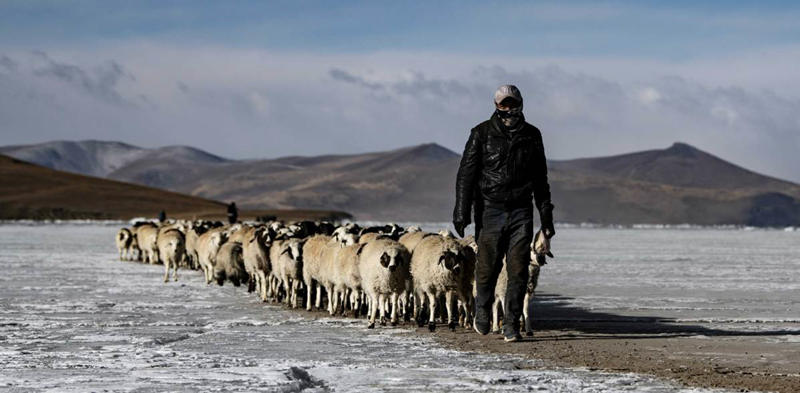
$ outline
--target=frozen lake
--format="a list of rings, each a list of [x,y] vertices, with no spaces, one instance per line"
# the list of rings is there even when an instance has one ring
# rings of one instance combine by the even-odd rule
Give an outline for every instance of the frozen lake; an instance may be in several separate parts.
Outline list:
[[[600,373],[573,369],[529,369],[536,361],[449,350],[402,327],[367,330],[363,321],[338,318],[308,319],[283,308],[262,303],[241,288],[205,286],[199,272],[183,271],[179,283],[162,284],[163,267],[117,261],[113,238],[119,225],[29,225],[0,224],[0,267],[0,389],[19,391],[301,391],[513,391],[590,392],[613,391],[662,392],[682,391],[670,383],[636,375]],[[557,258],[545,267],[540,279],[541,307],[575,307],[590,313],[658,317],[668,321],[690,322],[719,329],[750,330],[796,330],[800,313],[800,284],[796,273],[800,267],[800,232],[767,231],[570,229],[560,229],[553,248]],[[796,335],[769,335],[770,340],[794,340]]]

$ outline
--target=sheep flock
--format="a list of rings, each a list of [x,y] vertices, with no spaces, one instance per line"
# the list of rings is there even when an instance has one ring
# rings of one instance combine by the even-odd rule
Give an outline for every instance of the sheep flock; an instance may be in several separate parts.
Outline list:
[[[245,285],[264,302],[284,303],[286,307],[325,310],[331,315],[349,315],[355,318],[366,317],[370,328],[414,320],[421,327],[434,331],[439,320],[453,330],[460,326],[470,329],[474,312],[474,272],[478,250],[474,237],[457,238],[445,230],[437,233],[425,232],[415,226],[403,228],[395,224],[362,227],[355,223],[335,224],[327,222],[304,221],[287,223],[281,221],[237,223],[230,225],[209,221],[170,220],[163,223],[140,221],[129,227],[120,229],[115,238],[120,260],[164,265],[164,282],[177,281],[179,268],[201,270],[206,283]],[[550,246],[538,232],[532,245],[523,326],[528,335],[533,334],[532,301],[539,274]],[[499,276],[493,309],[493,330],[499,333],[507,276],[504,269]]]

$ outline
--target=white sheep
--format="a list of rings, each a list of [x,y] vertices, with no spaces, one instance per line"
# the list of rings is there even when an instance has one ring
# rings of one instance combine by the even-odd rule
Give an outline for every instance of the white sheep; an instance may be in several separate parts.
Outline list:
[[[359,268],[360,255],[362,250],[367,244],[355,244],[351,245],[347,245],[338,251],[333,267],[333,290],[335,299],[341,298],[344,304],[349,297],[350,306],[354,313],[354,317],[358,317],[361,309],[361,298],[363,293]],[[335,301],[334,308],[338,306]]]
[[[160,256],[164,264],[165,268],[164,283],[168,282],[171,268],[173,269],[174,280],[178,281],[178,269],[179,263],[183,260],[185,253],[185,238],[182,232],[176,228],[171,228],[160,232],[157,241]]]
[[[206,232],[207,228],[201,225],[193,225],[186,231],[185,238],[185,244],[187,261],[192,269],[199,269],[198,247],[200,235]]]
[[[197,249],[198,261],[200,266],[204,273],[205,279],[207,284],[213,280],[213,275],[217,252],[223,243],[224,244],[227,240],[227,235],[225,232],[223,227],[219,227],[210,230],[199,236]]]
[[[430,233],[419,231],[415,231],[413,232],[407,232],[401,236],[400,235],[399,242],[402,244],[413,254],[413,252],[418,243],[425,237],[435,235]]]
[[[282,286],[286,295],[284,301],[294,308],[298,306],[299,293],[301,289],[301,284],[303,280],[303,260],[304,239],[291,238],[290,239],[278,240],[273,241],[269,251],[270,259],[273,269],[272,275],[277,281],[277,285],[272,289],[271,293],[276,294],[278,285]]]
[[[244,266],[246,271],[251,279],[249,289],[250,291],[255,290],[263,301],[267,300],[269,283],[268,278],[271,274],[272,270],[272,264],[270,263],[268,247],[272,240],[269,235],[267,228],[250,228],[244,238],[243,249]]]
[[[455,239],[434,234],[423,238],[415,247],[411,260],[411,273],[415,295],[415,305],[418,322],[422,326],[421,311],[427,300],[429,307],[429,319],[428,326],[431,331],[435,330],[436,304],[439,296],[444,295],[446,299],[448,326],[454,330],[457,324],[456,311],[453,306],[454,295],[467,300],[465,284],[467,280],[464,276],[470,276],[475,267],[470,268],[465,257],[462,245]]]
[[[389,238],[389,236],[376,232],[368,232],[370,233],[365,233],[359,236],[358,239],[358,243],[365,244],[378,239],[381,238]]]
[[[127,256],[127,260],[131,261],[140,260],[141,258],[141,252],[138,243],[138,239],[137,235],[135,231],[131,231],[131,238],[128,246],[126,252]]]
[[[368,243],[361,249],[358,267],[362,287],[368,299],[369,311],[369,328],[374,328],[376,316],[380,310],[382,319],[385,314],[387,303],[391,302],[391,323],[396,325],[398,310],[398,296],[404,290],[409,271],[410,252],[401,244],[395,240],[381,238]]]
[[[133,233],[127,228],[121,228],[118,232],[115,239],[119,255],[119,260],[121,261],[129,259],[129,250],[130,244],[133,239]]]
[[[346,247],[355,245],[360,240],[358,235],[348,233],[335,238],[331,237],[331,239],[323,248],[319,257],[320,261],[319,271],[317,277],[318,284],[324,287],[328,295],[328,312],[332,315],[338,312],[340,301],[343,306],[345,303],[345,297],[346,291],[336,291],[336,275],[338,259],[338,254]]]
[[[158,263],[159,259],[157,243],[158,228],[153,224],[148,223],[140,225],[136,229],[136,235],[141,253],[142,253],[143,262],[154,264]]]
[[[322,294],[322,287],[319,283],[321,279],[320,274],[320,270],[323,264],[322,255],[324,249],[332,240],[332,236],[322,235],[314,235],[307,239],[302,248],[303,262],[303,278],[306,288],[306,295],[307,299],[306,309],[310,311],[312,308],[312,291],[315,291],[316,299],[313,305],[317,308],[321,308]]]

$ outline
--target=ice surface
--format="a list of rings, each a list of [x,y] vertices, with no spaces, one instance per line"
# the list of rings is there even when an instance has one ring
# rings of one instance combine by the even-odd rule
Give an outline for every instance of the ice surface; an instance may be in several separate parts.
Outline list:
[[[410,334],[403,328],[366,329],[364,321],[339,318],[308,319],[280,307],[264,304],[241,288],[206,286],[199,273],[182,271],[179,283],[162,283],[163,267],[117,261],[113,242],[116,225],[15,225],[0,225],[0,362],[0,389],[74,391],[331,391],[499,391],[590,392],[623,391],[650,392],[697,391],[701,389],[682,389],[670,383],[639,375],[602,373],[576,369],[530,369],[540,363],[515,357],[460,352],[443,348],[427,337]],[[558,258],[545,267],[540,283],[548,291],[569,294],[572,300],[547,298],[543,302],[572,302],[595,308],[684,314],[701,319],[726,318],[727,322],[759,328],[761,323],[752,318],[731,318],[725,315],[743,307],[758,318],[770,321],[797,317],[796,280],[786,280],[797,270],[796,251],[770,236],[798,236],[782,230],[756,240],[765,248],[730,247],[737,242],[726,235],[698,233],[713,245],[678,236],[684,247],[673,247],[674,234],[660,240],[661,248],[643,250],[635,246],[642,231],[619,232],[593,229],[563,229],[554,245]],[[748,263],[748,253],[762,255],[758,265],[768,271],[751,270],[751,282],[738,280]],[[768,301],[766,293],[782,293],[782,299]],[[746,239],[754,234],[741,232]],[[690,267],[701,263],[705,268]]]

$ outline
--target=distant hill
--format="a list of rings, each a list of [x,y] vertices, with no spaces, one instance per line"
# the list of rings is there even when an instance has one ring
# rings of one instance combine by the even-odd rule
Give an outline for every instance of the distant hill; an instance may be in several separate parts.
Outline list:
[[[35,163],[53,169],[93,176],[105,177],[120,169],[141,166],[142,161],[152,165],[156,163],[161,166],[168,166],[176,163],[184,166],[197,165],[205,163],[222,163],[228,160],[195,148],[184,146],[169,146],[156,149],[147,149],[119,142],[88,140],[86,141],[56,141],[30,145],[0,147],[0,153],[25,161]]]
[[[604,176],[683,187],[732,189],[739,188],[779,188],[796,186],[791,183],[762,175],[745,169],[684,143],[676,143],[667,149],[645,151],[606,157],[579,159],[551,162],[550,166],[561,171]]]
[[[222,219],[226,212],[226,204],[208,199],[127,183],[59,171],[0,155],[0,219],[128,219],[141,216],[154,217],[163,209],[170,217],[191,218],[195,217]],[[256,215],[271,215],[286,219],[317,218],[339,218],[348,217],[348,213],[325,211],[298,211],[265,210],[241,212],[242,218],[252,218]]]
[[[235,200],[241,206],[249,208],[301,208],[342,210],[351,212],[360,219],[415,221],[447,221],[451,217],[455,176],[460,158],[458,154],[436,144],[425,144],[388,151],[346,155],[298,156],[259,160],[228,160],[188,147],[141,149],[134,158],[115,161],[124,163],[107,172],[106,177],[158,187],[223,201]],[[559,222],[614,224],[634,224],[639,223],[672,224],[783,226],[800,225],[800,185],[754,173],[686,144],[677,143],[667,149],[646,151],[614,156],[549,162],[551,186],[556,207],[556,218]],[[71,160],[65,151],[58,154],[62,161],[54,160],[52,154],[42,154],[49,160],[37,161],[43,165],[64,167]],[[20,150],[35,158],[42,147],[18,147],[0,149],[14,155]],[[74,151],[92,151],[85,147]]]

